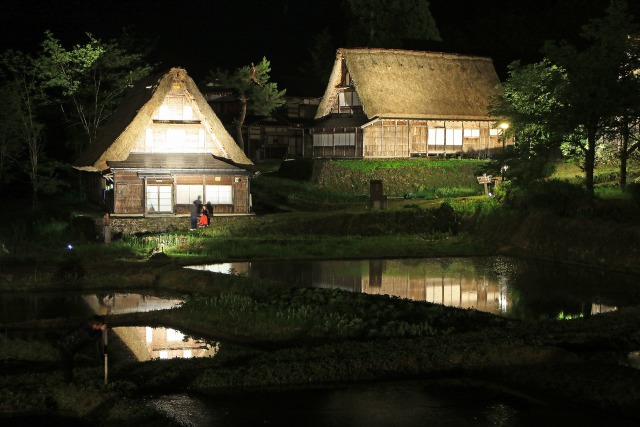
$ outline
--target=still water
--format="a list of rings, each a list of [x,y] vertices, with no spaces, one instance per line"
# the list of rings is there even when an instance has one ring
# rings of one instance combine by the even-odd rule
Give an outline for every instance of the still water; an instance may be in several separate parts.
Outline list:
[[[579,408],[556,403],[551,404],[482,388],[466,387],[444,387],[436,382],[422,381],[405,381],[354,385],[340,388],[259,393],[247,393],[211,398],[202,398],[181,394],[160,396],[149,400],[149,404],[167,415],[183,426],[213,426],[220,427],[243,426],[368,427],[412,427],[416,426],[447,427],[473,426],[486,427],[593,426],[614,425],[619,426],[628,425],[629,421],[592,412],[587,408]]]
[[[380,294],[465,308],[472,308],[498,315],[526,320],[588,316],[594,314],[615,310],[619,307],[640,304],[639,276],[543,262],[528,261],[505,257],[487,257],[455,258],[350,260],[237,262],[194,266],[188,267],[221,273],[246,275],[250,277],[282,281],[304,287],[337,288],[350,291]]]
[[[640,303],[637,277],[622,274],[500,257],[458,258],[226,263],[191,267],[215,272],[286,281],[295,285],[345,289],[354,292],[368,292],[481,310],[499,315],[525,319],[553,318],[590,315]],[[247,425],[372,427],[381,426],[505,426],[628,425],[628,421],[555,402],[530,399],[473,387],[442,387],[427,381],[404,381],[400,382],[363,384],[334,388],[288,391],[252,392],[208,398],[185,394],[162,395],[146,399],[148,403],[184,426],[243,426]],[[0,294],[1,322],[6,323],[38,319],[147,311],[174,307],[183,301],[177,299],[135,294],[46,294],[26,295]],[[112,328],[111,333],[124,343],[139,361],[170,358],[216,357],[227,348],[227,344],[202,340],[168,328],[134,327]],[[39,417],[40,425],[69,425],[52,420],[47,424]],[[640,366],[640,355],[633,354],[636,366]]]
[[[0,294],[0,323],[20,322],[34,320],[53,319],[63,317],[89,317],[96,314],[102,315],[132,313],[166,309],[174,307],[182,303],[182,299],[167,297],[162,297],[130,293],[115,293],[93,294],[71,293],[12,293],[10,294]]]

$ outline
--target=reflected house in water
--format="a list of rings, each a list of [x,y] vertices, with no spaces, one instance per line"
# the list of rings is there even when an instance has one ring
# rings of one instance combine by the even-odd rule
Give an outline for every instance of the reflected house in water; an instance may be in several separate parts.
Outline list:
[[[115,327],[111,330],[120,338],[136,357],[140,361],[160,359],[204,357],[212,357],[217,353],[218,344],[212,345],[204,340],[186,336],[182,333],[174,329],[160,327],[156,328],[142,326],[140,327]],[[179,299],[163,298],[139,294],[117,294],[89,295],[83,297],[88,306],[97,314],[103,315],[145,312],[156,310],[170,309],[179,305],[184,301]]]
[[[486,277],[466,277],[462,275],[445,275],[444,271],[435,277],[427,275],[424,271],[415,271],[409,268],[403,273],[399,271],[392,274],[383,274],[387,269],[385,264],[394,261],[378,260],[370,261],[369,276],[362,277],[362,292],[373,294],[390,295],[418,301],[423,301],[461,308],[472,308],[487,312],[498,314],[506,309],[506,296],[501,293],[499,283]]]
[[[179,299],[163,298],[140,294],[118,293],[112,294],[103,294],[85,295],[83,298],[87,304],[96,314],[101,315],[146,312],[157,310],[170,309],[184,303]]]
[[[281,281],[301,287],[332,288],[408,299],[467,309],[475,309],[493,314],[526,320],[581,317],[617,310],[618,305],[614,298],[605,303],[601,292],[593,294],[595,276],[584,276],[583,271],[555,270],[553,266],[528,264],[522,261],[503,257],[477,258],[380,259],[368,260],[342,260],[237,262],[194,266],[190,268],[226,274],[238,274],[256,278]],[[636,290],[635,280],[624,285]],[[633,304],[632,300],[626,298],[621,303]],[[620,285],[627,283],[624,278],[619,277]]]
[[[398,260],[331,260],[308,262],[291,262],[286,266],[280,263],[260,263],[240,262],[190,267],[214,272],[239,274],[269,279],[282,280],[303,286],[323,288],[336,288],[354,292],[385,295],[463,308],[472,308],[495,314],[503,314],[511,303],[506,290],[498,277],[480,274],[468,265],[457,264],[446,259],[416,260]]]
[[[148,327],[119,327],[113,328],[114,333],[124,342],[135,355],[139,361],[144,361],[156,359],[188,358],[201,357],[213,357],[217,353],[219,346],[218,344],[213,345],[203,340],[186,336],[179,331],[169,328],[154,328]]]

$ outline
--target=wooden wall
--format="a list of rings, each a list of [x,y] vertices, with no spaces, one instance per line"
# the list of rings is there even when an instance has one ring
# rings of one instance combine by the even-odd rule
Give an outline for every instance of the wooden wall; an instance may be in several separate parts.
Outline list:
[[[376,121],[363,128],[363,153],[365,158],[405,158],[414,156],[445,155],[466,155],[474,157],[480,157],[489,156],[502,149],[502,140],[501,136],[491,134],[490,128],[493,122],[482,121],[413,120],[385,119]],[[444,132],[453,129],[463,132],[462,144],[455,145],[451,143],[437,144],[429,138],[429,129],[438,129]],[[478,130],[479,134],[474,137],[463,136],[465,130]],[[508,146],[514,141],[507,141]]]
[[[189,214],[190,204],[175,204],[176,184],[203,185],[203,201],[207,200],[204,191],[204,185],[231,185],[233,190],[233,204],[225,205],[214,205],[214,213],[237,213],[244,214],[250,212],[249,199],[249,178],[245,175],[227,175],[217,174],[213,175],[177,175],[162,179],[162,183],[171,182],[174,196],[173,214]],[[144,180],[135,172],[115,171],[114,176],[115,187],[114,192],[113,213],[119,214],[154,215],[145,211],[145,197]],[[148,178],[148,184],[159,184],[158,179]]]
[[[139,214],[144,212],[144,183],[142,178],[138,177],[135,172],[120,172],[114,174],[114,208],[113,213],[124,214]]]

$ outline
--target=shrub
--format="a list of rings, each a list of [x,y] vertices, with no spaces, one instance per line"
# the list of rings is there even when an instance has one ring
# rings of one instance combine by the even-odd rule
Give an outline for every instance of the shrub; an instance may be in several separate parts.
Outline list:
[[[554,179],[545,181],[535,181],[523,184],[517,184],[513,182],[505,182],[496,190],[496,199],[507,206],[517,209],[543,209],[551,211],[561,216],[568,216],[575,215],[586,202],[586,190],[580,185],[561,180]]]

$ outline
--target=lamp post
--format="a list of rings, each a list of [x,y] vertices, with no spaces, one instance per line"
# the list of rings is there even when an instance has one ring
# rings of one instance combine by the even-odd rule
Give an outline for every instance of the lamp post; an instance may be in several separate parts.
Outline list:
[[[500,170],[501,174],[501,182],[503,182],[505,177],[506,171],[508,170],[509,166],[507,165],[503,165]]]
[[[506,131],[509,127],[509,123],[503,122],[499,125],[502,130],[502,147],[504,153],[506,146]]]

